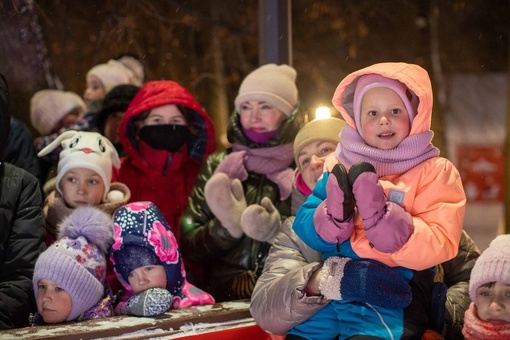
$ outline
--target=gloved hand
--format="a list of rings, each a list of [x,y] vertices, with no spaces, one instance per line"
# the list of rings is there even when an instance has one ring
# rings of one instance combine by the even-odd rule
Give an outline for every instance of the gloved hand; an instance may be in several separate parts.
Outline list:
[[[279,230],[281,223],[280,213],[279,212],[268,197],[263,197],[260,205],[256,204],[250,205],[243,213],[241,217],[241,227],[245,234],[251,238],[258,241],[265,242],[272,240]]]
[[[412,294],[410,285],[396,272],[387,266],[366,260],[355,261],[348,258],[334,256],[329,258],[324,262],[320,282],[320,290],[322,295],[327,298],[333,300],[351,300],[364,303],[392,308],[405,308],[412,302]]]
[[[244,195],[244,191],[241,182],[237,179],[230,180],[230,179],[225,173],[215,173],[207,182],[204,189],[204,195],[207,203],[211,211],[233,238],[241,238],[243,234],[241,227],[241,216],[243,212],[247,207],[246,201]]]
[[[349,171],[349,179],[351,182],[358,212],[362,218],[362,223],[369,241],[378,251],[386,253],[393,253],[399,250],[407,241],[414,230],[411,215],[407,212],[399,205],[395,203],[387,201],[383,188],[380,184],[374,167],[370,163],[364,162],[353,165]]]
[[[325,240],[332,243],[340,243],[346,240],[351,236],[354,226],[354,219],[353,219],[355,203],[354,198],[346,169],[342,164],[336,164],[329,174],[326,185],[326,190],[327,198],[318,206],[314,215],[314,223],[317,233]]]
[[[127,303],[127,311],[128,315],[141,316],[156,316],[164,313],[172,306],[172,296],[170,292],[165,289],[159,288],[151,288],[136,294],[130,297]]]

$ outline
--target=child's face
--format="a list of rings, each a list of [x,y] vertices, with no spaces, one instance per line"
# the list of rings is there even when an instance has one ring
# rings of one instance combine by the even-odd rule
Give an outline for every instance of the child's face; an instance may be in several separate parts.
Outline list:
[[[367,91],[362,100],[361,107],[361,117],[360,115],[361,128],[365,142],[370,146],[381,149],[392,149],[398,146],[403,139],[409,135],[410,129],[410,122],[407,110],[402,100],[398,94],[389,88],[379,87]]]
[[[108,116],[105,122],[104,131],[104,136],[108,138],[111,142],[115,144],[120,142],[119,131],[119,127],[121,122],[124,115],[124,112],[117,112]]]
[[[38,283],[37,300],[36,298],[37,309],[46,323],[57,323],[65,321],[70,315],[72,308],[72,301],[70,295],[61,286],[50,280],[42,279]]]
[[[105,186],[103,181],[100,175],[92,170],[84,168],[74,168],[67,171],[62,178],[60,184],[65,202],[69,206],[73,208],[86,205],[93,205],[95,206],[100,204],[104,194]]]
[[[86,88],[84,94],[84,100],[88,108],[92,102],[99,99],[103,98],[106,94],[106,90],[102,82],[95,76],[91,75],[87,76],[86,83]]]
[[[495,283],[479,287],[476,294],[477,308],[477,312],[480,319],[494,323],[510,323],[510,285],[500,282],[495,282]]]
[[[64,116],[57,124],[53,130],[53,132],[58,132],[61,128],[69,126],[75,123],[81,116],[84,113],[82,108],[78,108],[73,110]]]
[[[149,265],[136,268],[129,274],[128,278],[128,282],[131,287],[135,293],[141,292],[146,290],[150,288],[166,288],[167,280],[165,269],[162,265]]]
[[[165,105],[152,109],[148,116],[141,123],[140,127],[148,125],[187,125],[185,118],[176,105]]]
[[[316,141],[304,146],[298,156],[298,168],[305,183],[311,191],[313,190],[317,182],[323,173],[323,168],[325,157],[336,150],[336,144],[328,141]]]
[[[258,133],[264,133],[278,130],[282,124],[287,118],[281,111],[266,102],[252,101],[248,101],[241,104],[241,108],[239,113],[241,125],[246,129]]]

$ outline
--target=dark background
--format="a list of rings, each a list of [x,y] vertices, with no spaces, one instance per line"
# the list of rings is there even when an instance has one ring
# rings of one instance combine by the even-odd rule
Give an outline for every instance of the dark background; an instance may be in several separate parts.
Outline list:
[[[0,3],[0,71],[6,75],[11,86],[11,112],[30,125],[28,116],[30,96],[36,91],[45,88],[60,88],[82,94],[85,88],[85,75],[91,67],[121,53],[130,52],[139,55],[145,65],[147,80],[168,79],[178,81],[191,91],[214,119],[218,135],[224,133],[224,121],[231,111],[238,88],[243,77],[258,66],[258,0],[165,0],[109,0],[66,1],[62,0],[7,0]],[[420,64],[431,74],[436,95],[441,92],[443,76],[456,73],[507,72],[508,59],[509,1],[457,0],[395,0],[387,1],[365,0],[358,1],[292,0],[291,5],[292,37],[292,64],[298,71],[298,85],[302,106],[311,113],[317,105],[329,105],[336,86],[347,73],[376,62],[402,61]],[[441,136],[441,112],[435,116],[436,137]],[[442,100],[436,100],[435,108],[440,112]]]

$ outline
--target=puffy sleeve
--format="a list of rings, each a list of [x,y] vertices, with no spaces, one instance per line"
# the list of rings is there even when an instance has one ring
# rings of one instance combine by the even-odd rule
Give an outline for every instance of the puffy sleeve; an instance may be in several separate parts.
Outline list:
[[[295,326],[307,320],[330,301],[321,296],[308,296],[304,293],[304,289],[313,273],[322,266],[319,253],[306,246],[292,230],[292,223],[295,217],[290,217],[284,221],[279,233],[276,237],[265,264],[264,271],[257,281],[251,299],[250,311],[258,325],[267,332],[274,334],[283,335]]]

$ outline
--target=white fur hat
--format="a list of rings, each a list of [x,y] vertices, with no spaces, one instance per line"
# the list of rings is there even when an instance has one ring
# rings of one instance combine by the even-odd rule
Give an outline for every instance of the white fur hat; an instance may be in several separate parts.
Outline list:
[[[295,82],[297,73],[295,69],[288,65],[267,64],[260,67],[248,74],[241,84],[238,95],[235,100],[235,106],[238,113],[240,112],[241,104],[247,101],[264,101],[272,105],[284,113],[288,118],[292,114],[293,110],[297,103],[298,99],[298,90]]]
[[[102,83],[105,88],[106,92],[108,92],[114,87],[118,85],[125,84],[134,84],[134,75],[132,71],[122,63],[116,60],[111,59],[107,63],[99,64],[93,67],[89,70],[87,74],[87,78],[90,76],[94,76],[98,78]]]
[[[32,96],[30,104],[30,117],[32,126],[42,135],[47,135],[53,132],[59,121],[63,119],[66,115],[76,108],[81,108],[84,112],[86,109],[86,105],[81,97],[74,92],[51,89],[45,89],[37,92]]]
[[[52,142],[38,153],[38,156],[44,156],[56,148],[61,144],[62,148],[58,164],[56,182],[56,189],[62,196],[62,190],[60,187],[60,182],[65,173],[69,170],[76,168],[85,168],[94,171],[100,175],[105,185],[105,191],[103,195],[103,201],[106,201],[106,196],[110,190],[110,186],[112,175],[112,167],[120,168],[120,162],[118,154],[111,142],[105,137],[99,133],[70,130],[61,134]]]

